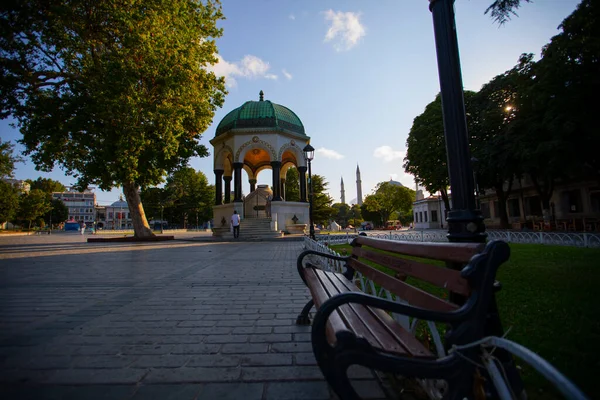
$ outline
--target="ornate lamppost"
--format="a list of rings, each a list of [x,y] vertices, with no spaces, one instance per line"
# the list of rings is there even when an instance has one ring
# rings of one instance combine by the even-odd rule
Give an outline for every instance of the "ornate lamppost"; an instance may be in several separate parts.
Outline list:
[[[311,166],[311,162],[314,157],[314,148],[308,143],[303,150],[305,159],[308,165],[308,170],[309,192],[309,222],[310,226],[309,231],[309,235],[311,239],[315,240],[315,234],[313,220],[313,186]]]

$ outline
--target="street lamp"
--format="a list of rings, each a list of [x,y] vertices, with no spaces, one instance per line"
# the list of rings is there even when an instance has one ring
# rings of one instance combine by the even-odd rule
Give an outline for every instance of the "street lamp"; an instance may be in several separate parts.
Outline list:
[[[164,205],[161,201],[161,215],[160,228],[161,226],[160,233],[162,234],[164,233],[163,222],[163,217]]]
[[[309,224],[310,222],[309,234],[311,239],[315,240],[315,234],[313,220],[313,187],[311,166],[311,162],[314,157],[314,149],[309,143],[303,149],[305,160],[307,161],[308,167],[309,194]]]

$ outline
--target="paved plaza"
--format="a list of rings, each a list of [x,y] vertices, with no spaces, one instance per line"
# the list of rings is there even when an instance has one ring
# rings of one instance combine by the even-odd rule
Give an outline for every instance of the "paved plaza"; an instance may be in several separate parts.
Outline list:
[[[156,243],[87,243],[80,235],[57,234],[44,236],[0,237],[0,399],[20,399],[334,399],[312,355],[309,327],[295,326],[295,318],[310,296],[297,274],[295,263],[302,246],[302,241],[238,242],[214,243],[192,235],[177,236],[175,241]],[[385,398],[384,393],[369,370],[357,369],[351,371],[355,388],[366,398]]]

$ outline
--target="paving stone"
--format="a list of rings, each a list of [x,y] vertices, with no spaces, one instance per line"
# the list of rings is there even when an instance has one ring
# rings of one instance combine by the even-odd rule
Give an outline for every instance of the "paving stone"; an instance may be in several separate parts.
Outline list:
[[[261,353],[265,353],[268,351],[269,345],[265,343],[251,343],[253,344],[245,343],[234,343],[232,344],[224,344],[221,350],[222,354],[240,354]]]
[[[241,357],[241,362],[242,366],[263,366],[286,365],[292,365],[292,354],[270,354],[251,354],[245,355]]]
[[[204,342],[207,343],[243,343],[248,342],[249,336],[247,335],[210,335],[205,338]]]
[[[241,356],[237,355],[213,354],[207,354],[205,355],[200,355],[192,356],[187,364],[188,367],[234,367],[239,365],[241,360]],[[266,356],[266,354],[263,354],[262,357]]]
[[[291,334],[268,334],[264,335],[250,335],[250,341],[251,343],[266,342],[270,343],[281,342],[290,342],[292,339]]]
[[[303,400],[307,399],[316,400],[329,400],[331,397],[328,386],[325,382],[317,381],[310,381],[308,382],[272,382],[267,385],[266,396],[266,400]]]
[[[295,364],[298,365],[317,365],[317,363],[314,355],[311,351],[311,353],[296,353],[292,356],[294,356]]]
[[[140,355],[130,367],[137,368],[176,368],[184,366],[189,360],[191,356],[185,355]]]
[[[94,356],[72,356],[72,367],[80,369],[103,368],[125,368],[134,362],[139,356],[113,355],[98,355]]]
[[[306,366],[274,366],[256,367],[242,367],[242,381],[289,381],[312,380],[318,380],[323,379],[322,373],[318,367]]]
[[[193,400],[197,398],[202,386],[199,384],[173,384],[169,385],[158,384],[154,385],[143,385],[138,388],[131,400]]]
[[[182,368],[158,369],[152,369],[144,379],[143,382],[148,384],[157,383],[178,383],[223,382],[235,381],[239,380],[242,370],[238,367],[214,367],[210,368],[206,367],[198,367],[194,368],[188,367]]]
[[[198,399],[208,399],[231,400],[260,400],[263,398],[264,384],[260,383],[208,383],[210,384],[203,385],[198,395]]]
[[[136,369],[71,369],[69,370],[58,370],[42,382],[49,384],[71,384],[75,385],[86,384],[135,384],[146,374],[146,370]]]
[[[287,353],[304,352],[308,352],[312,351],[312,344],[304,342],[293,342],[289,343],[273,343],[271,347],[271,352]]]

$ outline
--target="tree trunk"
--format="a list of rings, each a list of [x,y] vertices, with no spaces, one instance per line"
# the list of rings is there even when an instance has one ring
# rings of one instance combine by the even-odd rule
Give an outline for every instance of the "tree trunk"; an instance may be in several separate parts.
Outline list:
[[[505,229],[509,228],[509,223],[507,209],[506,205],[507,201],[508,193],[504,192],[502,183],[495,186],[495,189],[498,200],[498,208],[500,220],[500,229]]]
[[[541,200],[542,206],[542,212],[544,221],[548,223],[551,219],[550,200],[551,200],[554,188],[554,181],[550,179],[544,181],[541,184],[539,180],[536,175],[530,174],[531,179]]]
[[[144,237],[149,237],[154,235],[148,224],[138,190],[138,186],[132,182],[123,182],[123,189],[126,199],[132,220],[134,231],[134,236],[139,238]]]

